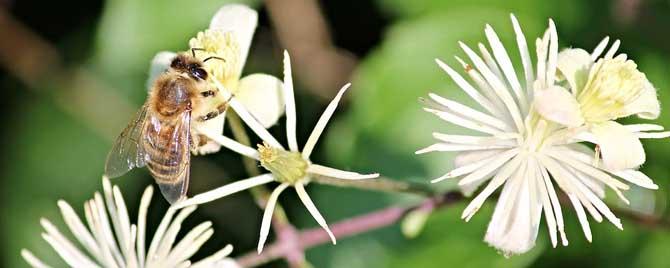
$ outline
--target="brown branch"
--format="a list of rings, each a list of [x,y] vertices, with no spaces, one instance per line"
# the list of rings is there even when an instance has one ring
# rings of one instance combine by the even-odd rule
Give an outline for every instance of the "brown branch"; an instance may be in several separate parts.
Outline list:
[[[327,100],[331,99],[335,92],[349,80],[357,61],[353,55],[341,49],[336,48],[333,43],[327,22],[323,16],[317,1],[313,0],[266,0],[265,4],[279,40],[283,47],[290,52],[294,62],[293,67],[296,71],[293,72],[302,83],[314,94]]]
[[[423,209],[444,208],[463,200],[463,196],[458,192],[449,192],[445,194],[425,199],[422,203],[411,207],[393,206],[389,207],[362,215],[340,221],[330,225],[330,228],[336,237],[341,238],[348,237],[393,225],[403,218],[407,213],[416,209]],[[250,252],[236,259],[240,265],[244,267],[254,267],[277,259],[284,258],[294,252],[302,252],[306,249],[319,245],[330,242],[330,239],[323,229],[319,228],[313,228],[298,232],[292,239],[282,239],[266,247],[262,253]]]
[[[670,219],[655,215],[644,214],[638,213],[629,209],[615,208],[611,210],[616,214],[633,222],[642,227],[650,229],[657,229],[670,230]]]
[[[393,225],[403,218],[408,212],[417,209],[433,210],[446,207],[465,199],[459,192],[449,192],[442,195],[426,198],[422,203],[410,207],[392,206],[362,215],[340,221],[329,226],[337,238],[344,238]],[[266,247],[262,253],[250,252],[243,255],[236,260],[242,267],[255,267],[278,259],[285,258],[297,252],[303,254],[306,249],[330,242],[328,235],[320,228],[313,228],[298,232],[297,234],[293,233],[289,236],[278,234],[281,239]],[[613,209],[615,213],[641,226],[653,229],[659,229],[670,230],[670,220],[657,216],[640,214],[630,210],[622,209]],[[569,203],[563,195],[559,200],[564,204]],[[378,190],[377,187],[356,187],[361,188]]]

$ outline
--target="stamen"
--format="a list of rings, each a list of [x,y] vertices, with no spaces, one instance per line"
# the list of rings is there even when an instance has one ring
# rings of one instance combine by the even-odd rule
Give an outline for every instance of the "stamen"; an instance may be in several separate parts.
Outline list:
[[[292,185],[301,181],[306,177],[307,171],[309,164],[302,156],[300,152],[288,151],[278,148],[272,147],[268,144],[264,142],[262,145],[258,144],[258,150],[260,157],[261,166],[262,166],[273,174],[275,178],[278,182],[291,184]]]
[[[625,106],[635,101],[641,94],[644,89],[646,80],[646,76],[637,69],[637,65],[631,60],[626,60],[620,57],[612,59],[600,59],[591,69],[588,80],[583,91],[579,94],[578,99],[582,112],[587,122],[601,122],[616,119],[625,115]]]

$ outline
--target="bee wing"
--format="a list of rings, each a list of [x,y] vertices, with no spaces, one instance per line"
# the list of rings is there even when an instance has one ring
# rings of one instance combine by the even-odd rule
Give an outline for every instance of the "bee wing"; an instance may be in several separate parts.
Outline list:
[[[105,167],[105,175],[110,178],[118,177],[124,174],[131,169],[144,166],[147,159],[146,154],[139,142],[142,137],[142,134],[146,120],[147,114],[147,105],[145,104],[138,112],[135,117],[121,133],[116,140],[110,152],[107,157]]]
[[[154,118],[150,118],[147,132],[145,136],[147,146],[146,150],[151,150],[158,153],[148,153],[148,166],[165,199],[171,204],[185,197],[188,187],[190,176],[190,162],[191,158],[190,151],[190,122],[191,116],[190,112],[183,112],[175,122],[174,126],[161,125],[160,121]]]

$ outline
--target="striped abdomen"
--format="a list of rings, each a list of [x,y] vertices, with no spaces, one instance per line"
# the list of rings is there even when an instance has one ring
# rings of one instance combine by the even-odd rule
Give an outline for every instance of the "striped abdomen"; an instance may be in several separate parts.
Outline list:
[[[146,123],[142,142],[143,148],[147,157],[147,166],[154,179],[159,183],[175,184],[182,181],[188,176],[190,160],[190,112],[185,112],[181,115],[177,115],[175,119],[165,120],[161,120],[156,117],[151,117]]]

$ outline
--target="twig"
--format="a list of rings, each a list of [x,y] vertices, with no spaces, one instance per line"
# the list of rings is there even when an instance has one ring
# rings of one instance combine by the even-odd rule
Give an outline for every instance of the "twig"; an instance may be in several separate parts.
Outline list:
[[[448,193],[429,198],[417,205],[408,207],[394,206],[389,207],[373,212],[340,221],[330,225],[330,227],[335,236],[339,238],[344,238],[382,228],[395,224],[407,213],[413,210],[427,207],[436,208],[444,208],[463,200],[463,196],[458,192],[448,192]],[[253,267],[261,265],[277,259],[283,258],[292,252],[298,250],[302,252],[306,249],[322,244],[331,242],[329,236],[320,228],[312,228],[299,232],[295,238],[297,241],[280,240],[266,247],[264,251],[260,254],[252,252],[245,254],[237,259],[238,263],[244,267]]]
[[[336,180],[325,177],[319,177],[315,182],[339,186],[394,192],[405,192],[428,196],[423,202],[415,206],[408,207],[392,206],[376,211],[334,223],[330,227],[336,237],[343,238],[389,226],[399,221],[410,211],[417,209],[433,210],[446,207],[464,199],[460,192],[448,192],[444,194],[430,197],[431,189],[427,186],[416,183],[410,183],[383,178],[364,181],[356,181],[352,183],[330,183]],[[265,248],[261,254],[250,252],[243,255],[237,259],[238,263],[244,267],[253,267],[264,264],[277,259],[284,258],[296,252],[303,254],[305,250],[315,246],[330,242],[328,235],[320,228],[311,228],[292,235],[295,240],[287,239],[279,240]],[[644,215],[626,209],[614,209],[615,213],[644,227],[670,230],[670,220],[658,216]],[[565,197],[561,197],[561,203],[566,203]],[[374,181],[378,183],[369,183]]]
[[[628,219],[640,226],[651,229],[657,229],[670,230],[670,219],[654,215],[641,214],[629,209],[614,208],[613,211],[615,214]]]
[[[341,187],[347,187],[379,191],[388,192],[403,192],[426,196],[430,197],[436,195],[437,193],[429,184],[395,180],[384,177],[366,180],[358,180],[354,181],[350,180],[344,180],[322,176],[316,176],[311,179],[316,183],[330,185]]]
[[[309,90],[314,94],[324,99],[331,99],[336,90],[348,81],[357,63],[357,59],[351,54],[334,46],[328,24],[321,12],[318,1],[312,0],[266,0],[265,4],[279,40],[283,47],[288,49],[291,53],[297,78],[305,85],[305,89]]]

